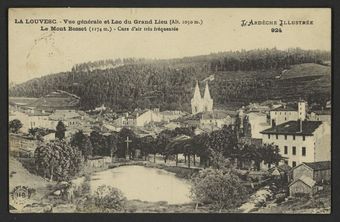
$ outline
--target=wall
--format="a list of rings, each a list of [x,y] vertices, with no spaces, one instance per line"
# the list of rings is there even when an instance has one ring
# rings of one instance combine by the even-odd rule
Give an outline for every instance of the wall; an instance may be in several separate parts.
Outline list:
[[[329,124],[327,123],[322,123],[322,125],[318,127],[318,128],[315,132],[315,156],[315,160],[313,161],[327,161],[331,160],[331,128]]]
[[[289,190],[290,196],[293,196],[300,193],[311,194],[312,194],[313,189],[311,188],[301,181],[297,181],[289,187]]]
[[[274,119],[276,123],[276,125],[278,125],[288,121],[294,120],[298,120],[299,116],[297,111],[270,111],[270,124],[272,124],[272,120]]]
[[[303,141],[303,137],[301,136],[296,135],[294,141],[293,139],[293,135],[287,135],[287,139],[286,141],[284,135],[278,135],[278,139],[275,138],[277,137],[273,134],[270,135],[270,138],[268,138],[268,134],[262,134],[263,143],[266,144],[273,144],[278,146],[281,154],[283,158],[284,157],[288,158],[288,164],[289,166],[293,166],[293,161],[295,161],[297,166],[298,165],[303,162],[314,162],[316,161],[314,157],[314,147],[315,149],[314,142],[314,136],[305,136],[305,141]],[[302,156],[302,147],[306,147],[306,156]],[[292,155],[292,147],[295,146],[296,148],[296,155]],[[288,146],[288,154],[284,154],[284,146]]]
[[[260,132],[268,128],[270,128],[270,126],[267,122],[267,118],[266,114],[260,114],[250,113],[248,114],[247,114],[250,127],[251,138],[253,138],[262,139],[262,135]]]
[[[305,165],[301,165],[299,166],[294,169],[293,168],[292,180],[296,180],[300,178],[301,176],[305,176],[309,177],[313,179],[313,170],[308,167]]]
[[[314,180],[318,183],[322,182],[323,181],[330,181],[331,179],[331,169],[327,169],[329,170],[323,170],[315,171],[314,174]]]

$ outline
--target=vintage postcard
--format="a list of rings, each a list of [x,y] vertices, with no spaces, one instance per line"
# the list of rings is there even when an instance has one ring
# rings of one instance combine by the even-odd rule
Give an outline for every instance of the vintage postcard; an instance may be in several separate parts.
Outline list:
[[[325,8],[10,8],[8,12],[9,42],[9,120],[9,207],[11,213],[223,213],[329,214],[331,210],[331,65],[331,9]]]

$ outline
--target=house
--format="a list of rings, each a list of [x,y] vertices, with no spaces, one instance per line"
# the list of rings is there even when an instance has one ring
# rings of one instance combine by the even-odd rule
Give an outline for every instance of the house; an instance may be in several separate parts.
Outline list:
[[[212,131],[221,129],[224,125],[234,125],[237,117],[237,113],[236,111],[228,110],[214,110],[212,111],[202,112],[194,114],[190,114],[179,118],[173,121],[174,122],[184,127],[190,127],[199,128],[203,131],[206,132],[210,132]]]
[[[262,140],[264,144],[272,144],[278,147],[281,155],[284,159],[284,163],[288,164],[289,166],[294,167],[304,162],[330,161],[331,155],[331,148],[330,127],[328,124],[324,124],[320,121],[299,120],[297,121],[289,121],[272,127],[261,132],[262,136]]]
[[[280,179],[286,182],[290,181],[291,175],[291,169],[293,168],[286,164],[281,164],[277,166],[275,166],[273,167],[268,170],[268,173],[272,176],[278,179]]]
[[[120,127],[127,126],[133,126],[142,127],[149,123],[154,122],[161,122],[162,120],[162,116],[159,111],[159,109],[149,110],[151,109],[139,110],[141,109],[136,109],[135,111],[130,114],[126,113],[123,115],[114,120],[114,124],[117,126],[122,126]]]
[[[201,113],[200,118],[200,127],[204,129],[206,128],[211,129],[215,128],[219,129],[223,127],[225,125],[233,125],[235,122],[235,116],[231,116],[227,111],[221,110],[213,110],[215,111],[203,112]]]
[[[257,139],[262,139],[262,135],[260,132],[268,128],[270,128],[270,125],[267,120],[267,114],[266,114],[262,112],[250,112],[246,114],[243,121],[243,128],[245,137],[249,137]]]
[[[260,103],[261,106],[265,106],[270,107],[274,109],[283,106],[281,105],[285,105],[285,103],[280,100],[267,100]],[[265,110],[268,111],[270,110]]]
[[[55,140],[55,133],[50,133],[44,136],[43,137],[43,141],[45,142],[49,142]]]
[[[315,110],[310,112],[308,118],[310,120],[312,120],[326,122],[330,124],[331,124],[331,111],[330,109],[326,109],[324,110]]]
[[[32,110],[28,112],[17,111],[11,112],[9,114],[9,121],[16,119],[20,120],[20,121],[23,125],[21,129],[19,129],[23,132],[27,133],[30,128],[45,128],[52,129],[53,125],[49,118],[50,113],[43,111],[36,110]]]
[[[301,177],[295,180],[288,185],[289,189],[289,194],[290,196],[305,195],[312,195],[316,192],[316,188],[315,186],[316,182],[311,178],[307,176],[301,176]]]
[[[93,110],[96,111],[105,111],[107,109],[103,103],[100,107],[97,107]]]
[[[300,164],[292,169],[292,180],[296,180],[302,176],[306,176],[312,178],[316,183],[320,183],[331,180],[331,161],[320,161],[318,162],[304,162]]]
[[[288,121],[299,120],[297,119],[305,120],[306,118],[306,114],[307,104],[306,102],[302,100],[298,102],[297,106],[290,104],[281,106],[270,111],[270,122],[271,126],[273,126],[281,124]]]
[[[174,110],[168,110],[160,112],[161,117],[163,122],[169,122],[173,120],[177,119],[182,116],[186,115],[186,113],[182,111]]]
[[[258,104],[260,103],[250,103],[250,104],[245,107],[245,108],[247,111],[258,112],[269,112],[270,110],[270,106],[264,103]]]
[[[82,119],[80,114],[79,114],[74,110],[55,110],[55,112],[50,115],[49,118],[52,123],[53,121],[54,128],[56,127],[59,121],[62,121],[65,125],[66,126],[78,126],[82,123]]]

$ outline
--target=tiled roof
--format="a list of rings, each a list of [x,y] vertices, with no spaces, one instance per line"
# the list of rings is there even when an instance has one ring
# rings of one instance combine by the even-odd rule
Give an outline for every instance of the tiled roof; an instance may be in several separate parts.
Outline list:
[[[276,169],[280,172],[284,172],[286,173],[291,172],[289,171],[293,168],[286,164],[282,164],[278,166],[275,166],[269,169],[268,171],[271,173]]]
[[[227,111],[220,110],[216,110],[214,111],[206,112],[202,113],[202,119],[224,119],[231,116],[229,114]]]
[[[327,109],[323,110],[317,110],[313,111],[315,114],[320,115],[331,115],[331,110],[330,109]]]
[[[151,110],[147,109],[144,109],[146,110],[139,110],[135,111],[128,116],[127,118],[136,118],[138,114],[138,116],[139,116]]]
[[[281,106],[277,108],[271,110],[274,111],[296,111],[297,113],[298,107],[297,105],[290,105],[292,104],[289,105]]]
[[[54,113],[48,117],[52,120],[64,120],[69,119],[81,117],[80,116],[78,113],[74,112],[63,111],[59,111]]]
[[[302,126],[302,130],[300,132],[300,122],[298,121],[289,121],[262,131],[261,133],[266,134],[285,134],[292,135],[290,134],[297,135],[313,135],[314,131],[323,123],[320,121],[310,121],[304,120],[306,121],[301,121]]]
[[[310,187],[312,187],[316,184],[316,180],[315,182],[312,178],[302,175],[304,176],[302,176],[299,178],[295,180],[290,184],[288,185],[290,186],[296,182],[299,181],[301,181]]]
[[[316,171],[319,170],[324,170],[331,169],[331,161],[320,161],[318,162],[306,162],[302,163],[304,164]]]

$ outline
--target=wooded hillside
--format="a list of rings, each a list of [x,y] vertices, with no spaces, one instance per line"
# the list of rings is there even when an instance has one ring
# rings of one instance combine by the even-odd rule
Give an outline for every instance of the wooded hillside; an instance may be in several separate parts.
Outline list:
[[[73,93],[81,97],[80,105],[82,109],[90,109],[103,104],[117,111],[130,110],[137,108],[152,108],[190,110],[190,103],[196,78],[200,81],[214,74],[214,80],[210,82],[210,90],[216,106],[223,107],[236,103],[259,102],[268,99],[275,99],[292,100],[300,98],[304,98],[312,102],[316,99],[323,103],[330,98],[331,88],[331,68],[322,63],[330,60],[330,53],[316,50],[289,49],[284,51],[275,49],[228,52],[176,59],[162,60],[136,59],[116,59],[90,62],[75,65],[71,71],[48,75],[9,88],[9,96],[40,97],[58,89]],[[283,78],[285,72],[292,76],[291,67],[295,70],[303,70],[303,74],[297,78]],[[319,76],[316,72],[322,70]],[[201,89],[205,85],[201,82]],[[308,65],[299,64],[312,63]]]

